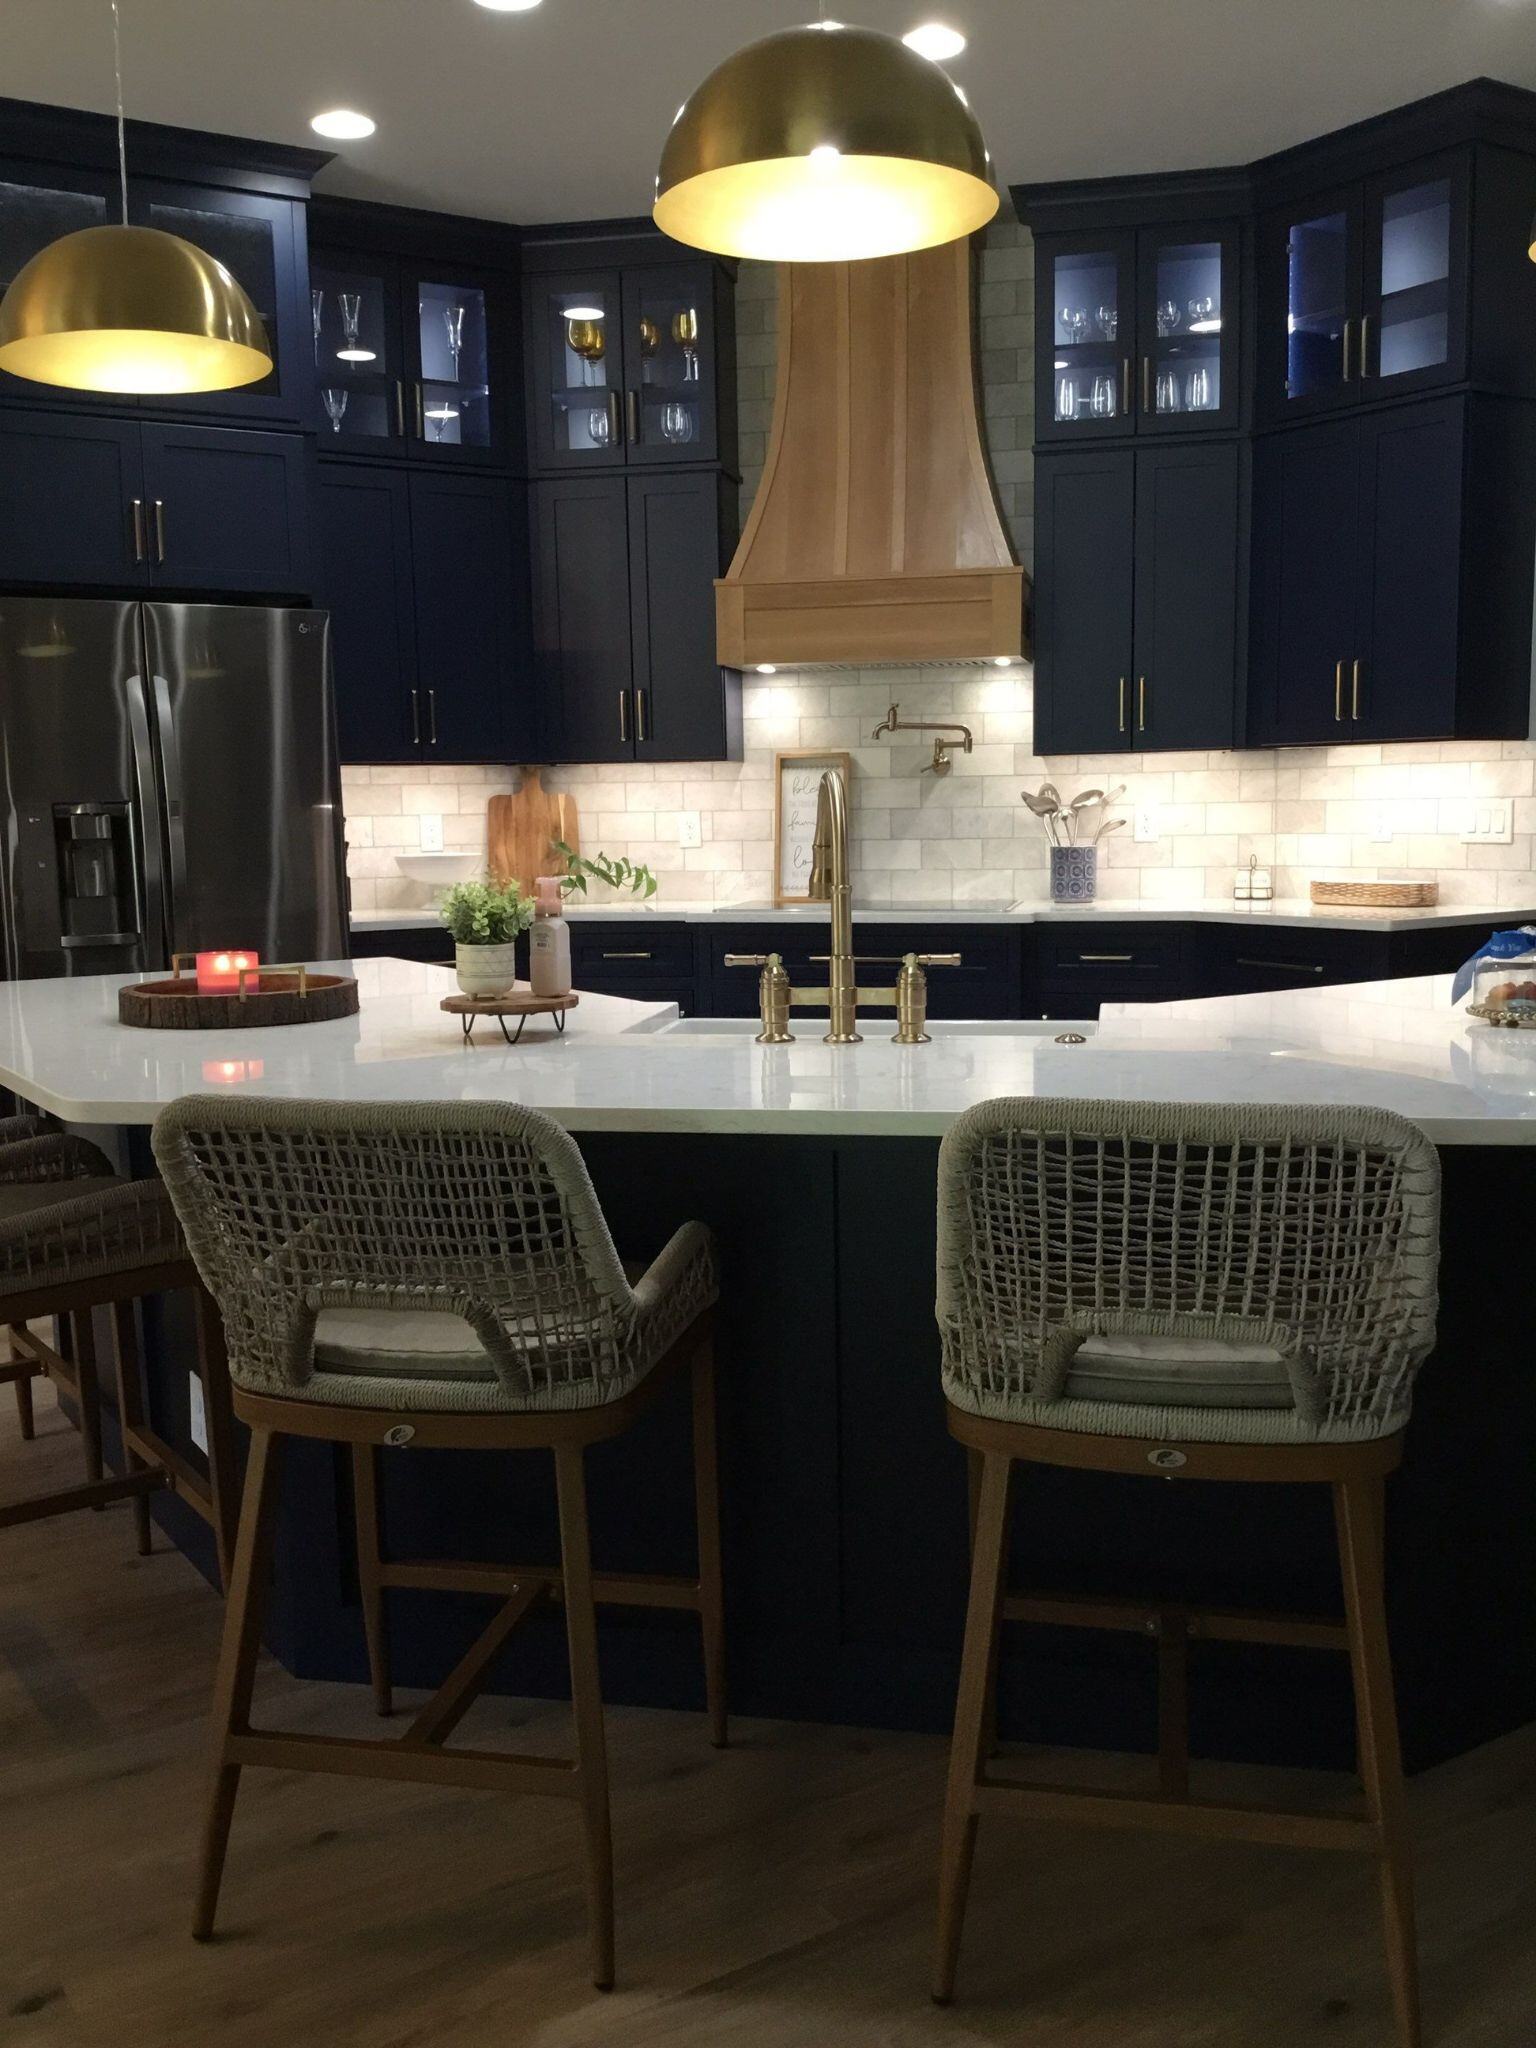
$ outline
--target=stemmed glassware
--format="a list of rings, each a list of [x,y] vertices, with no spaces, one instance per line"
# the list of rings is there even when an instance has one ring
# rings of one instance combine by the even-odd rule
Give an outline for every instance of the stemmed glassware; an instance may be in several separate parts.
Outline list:
[[[653,365],[660,343],[660,332],[655,322],[643,316],[639,323],[639,344],[641,360],[641,381],[649,383],[653,377]]]
[[[688,404],[672,402],[665,405],[662,413],[661,426],[664,439],[671,443],[679,444],[692,440],[694,429],[692,406]]]
[[[1116,339],[1118,324],[1118,314],[1116,305],[1106,303],[1098,307],[1095,318],[1101,338],[1112,342]]]
[[[1220,324],[1215,297],[1207,295],[1194,297],[1188,302],[1187,311],[1190,332],[1212,332],[1219,328]]]
[[[696,345],[699,333],[697,312],[691,308],[678,312],[674,317],[671,330],[673,340],[682,347],[684,362],[684,381],[699,381],[699,360]]]
[[[611,420],[608,408],[594,408],[588,413],[587,424],[590,443],[595,447],[605,447],[609,445],[611,437]]]
[[[376,360],[375,352],[361,345],[359,336],[362,296],[358,293],[340,292],[338,297],[343,327],[343,347],[337,352],[338,360],[350,363],[362,363]]]
[[[349,394],[345,389],[334,387],[327,387],[321,392],[326,413],[329,418],[334,432],[340,434],[342,421],[347,409]]]
[[[323,318],[323,310],[325,294],[323,288],[315,287],[312,291],[312,316],[315,364],[318,368],[320,356],[320,346]]]
[[[1075,344],[1087,339],[1090,327],[1090,320],[1086,309],[1063,307],[1059,314],[1059,323],[1067,342]]]
[[[1183,324],[1183,316],[1176,302],[1170,299],[1159,303],[1155,316],[1158,336],[1165,338],[1177,332]]]
[[[465,308],[461,303],[443,307],[443,314],[452,366],[452,382],[460,382],[460,358],[462,349]]]
[[[567,322],[567,337],[570,348],[583,362],[583,383],[592,384],[601,381],[595,367],[603,361],[606,351],[603,321],[594,319],[572,319]]]

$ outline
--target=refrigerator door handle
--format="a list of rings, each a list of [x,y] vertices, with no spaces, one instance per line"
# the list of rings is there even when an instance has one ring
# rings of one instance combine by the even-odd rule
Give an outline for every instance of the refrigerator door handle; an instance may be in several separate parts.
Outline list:
[[[135,798],[130,810],[130,833],[134,870],[133,881],[147,965],[163,966],[169,958],[169,928],[164,897],[161,846],[158,829],[159,807],[144,677],[134,672],[123,678],[134,754]]]
[[[171,705],[169,682],[156,672],[152,677],[170,872],[167,891],[168,926],[177,931],[178,943],[185,937],[178,930],[178,906],[186,900],[186,859],[182,796],[182,782],[177,739]]]

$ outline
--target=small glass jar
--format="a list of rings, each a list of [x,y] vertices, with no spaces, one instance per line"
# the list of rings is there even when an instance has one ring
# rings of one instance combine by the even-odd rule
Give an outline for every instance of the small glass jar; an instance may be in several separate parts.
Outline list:
[[[1536,1029],[1536,938],[1530,939],[1523,950],[1484,954],[1475,961],[1470,1014],[1489,1023],[1505,1027]],[[1507,941],[1514,935],[1500,934]]]

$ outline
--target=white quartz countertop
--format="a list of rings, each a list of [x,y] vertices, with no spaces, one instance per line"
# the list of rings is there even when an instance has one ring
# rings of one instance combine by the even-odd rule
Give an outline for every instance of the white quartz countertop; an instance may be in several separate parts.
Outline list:
[[[117,976],[0,984],[0,1085],[75,1124],[144,1124],[178,1094],[225,1089],[245,1094],[369,1101],[508,1100],[543,1109],[572,1130],[921,1136],[941,1134],[966,1107],[1001,1094],[1098,1099],[1378,1105],[1409,1115],[1439,1143],[1536,1144],[1536,1034],[1495,1030],[1451,1008],[1449,976],[1109,1009],[1078,1045],[1061,1043],[1065,1023],[937,1024],[929,1046],[894,1046],[888,1016],[865,1017],[863,1045],[829,1049],[808,1017],[790,1047],[758,1048],[748,1020],[678,1019],[675,1007],[585,995],[562,1040],[546,1024],[510,1049],[483,1023],[469,1048],[437,1002],[454,985],[449,970],[391,960],[358,963],[363,1014],[334,1024],[238,1032],[136,1031],[116,1023]]]
[[[1401,929],[1466,927],[1480,934],[1536,921],[1536,902],[1528,909],[1490,903],[1446,904],[1426,909],[1342,909],[1294,899],[1245,904],[1220,898],[1166,903],[1100,901],[1086,905],[1055,905],[1043,902],[983,903],[945,907],[911,904],[854,907],[854,916],[862,923],[954,925],[1084,922],[1210,923],[1309,926],[1380,933]],[[828,920],[827,905],[703,904],[655,900],[641,905],[619,901],[567,904],[565,914],[572,921],[630,919],[720,925]],[[356,932],[437,928],[441,923],[435,910],[355,910],[350,923]]]

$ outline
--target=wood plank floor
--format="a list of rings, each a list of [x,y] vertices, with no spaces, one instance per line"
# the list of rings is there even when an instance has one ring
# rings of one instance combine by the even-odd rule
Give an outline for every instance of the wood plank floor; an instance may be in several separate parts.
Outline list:
[[[0,1542],[0,2042],[7,2048],[276,2048],[416,2048],[954,2048],[1027,2043],[1033,2048],[1391,2047],[1372,1875],[1348,1858],[1047,1827],[983,1827],[957,2005],[940,2013],[926,1997],[943,1746],[934,1740],[797,1725],[738,1723],[738,1747],[717,1756],[690,1716],[612,1712],[620,1987],[606,1998],[588,1988],[574,1811],[564,1805],[264,1772],[246,1774],[226,1875],[220,1940],[204,1949],[188,1938],[205,1706],[221,1612],[219,1601],[174,1552],[136,1559],[125,1507],[7,1532]],[[1533,2048],[1536,2036],[1536,1727],[1414,1783],[1428,2040],[1439,2048]],[[77,1440],[42,1394],[39,1443],[20,1444],[9,1397],[0,1390],[0,1497],[13,1498],[76,1472]],[[373,1732],[364,1690],[311,1692],[271,1670],[259,1698],[323,1731]],[[477,1707],[465,1739],[561,1748],[566,1718],[557,1707],[492,1700]],[[1140,1761],[1051,1757],[1033,1769],[1098,1770],[1129,1784]],[[1221,1772],[1232,1793],[1274,1788],[1260,1773]]]

